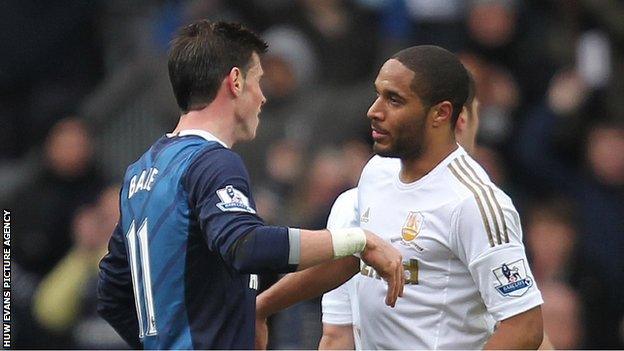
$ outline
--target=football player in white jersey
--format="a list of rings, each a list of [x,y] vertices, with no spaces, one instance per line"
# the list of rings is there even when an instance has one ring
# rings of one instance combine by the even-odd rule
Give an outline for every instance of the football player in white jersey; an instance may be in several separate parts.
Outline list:
[[[358,211],[367,214],[367,221],[361,221],[362,227],[376,232],[399,248],[404,256],[407,282],[403,297],[392,310],[376,301],[387,290],[386,285],[371,268],[363,267],[358,284],[358,293],[363,349],[416,349],[537,348],[542,341],[543,330],[540,306],[543,302],[527,263],[518,215],[510,199],[490,181],[486,173],[456,142],[453,131],[461,108],[468,94],[468,77],[464,68],[453,54],[436,46],[415,46],[397,53],[382,66],[375,83],[378,96],[369,110],[375,152],[379,155],[372,158],[363,171],[358,188]],[[346,258],[334,263],[289,276],[258,297],[257,314],[260,319],[282,306],[277,301],[301,292],[306,296],[313,295],[311,289],[330,288],[348,277],[357,267],[356,259]]]
[[[359,311],[357,299],[357,275],[337,288],[324,294],[322,300],[322,311],[323,333],[319,346],[319,350],[361,350]],[[478,110],[479,102],[475,95],[476,89],[474,79],[469,75],[470,82],[469,87],[469,94],[455,127],[455,137],[457,141],[469,154],[473,154],[476,143],[479,119]],[[327,229],[354,227],[360,226],[357,202],[357,188],[353,188],[341,194],[333,204],[327,225]],[[368,214],[364,213],[362,218],[367,219]]]

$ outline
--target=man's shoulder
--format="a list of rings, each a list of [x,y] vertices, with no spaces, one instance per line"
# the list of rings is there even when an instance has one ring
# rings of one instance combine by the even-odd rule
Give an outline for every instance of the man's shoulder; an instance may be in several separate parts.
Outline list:
[[[353,204],[357,205],[357,199],[358,195],[357,190],[357,186],[356,188],[352,188],[341,193],[336,199],[334,203],[334,207],[351,207],[355,206]]]
[[[243,173],[247,176],[247,171],[240,155],[228,148],[226,148],[215,142],[205,142],[199,145],[194,144],[194,149],[189,156],[189,172],[194,173],[198,171],[203,172],[207,171],[211,173]]]
[[[511,198],[492,181],[484,168],[476,161],[468,155],[464,154],[457,157],[447,164],[447,171],[449,182],[449,186],[453,188],[456,195],[457,195],[454,208],[454,213],[473,213],[492,218],[503,217],[503,213],[508,211],[517,212]]]

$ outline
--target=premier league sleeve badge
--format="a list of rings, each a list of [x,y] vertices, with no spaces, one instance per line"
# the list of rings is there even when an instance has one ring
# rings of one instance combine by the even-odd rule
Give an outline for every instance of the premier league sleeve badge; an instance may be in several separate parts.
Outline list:
[[[533,279],[528,276],[524,259],[520,259],[509,263],[504,263],[492,271],[498,281],[499,285],[494,287],[502,296],[517,297],[523,296],[530,288],[533,284]]]

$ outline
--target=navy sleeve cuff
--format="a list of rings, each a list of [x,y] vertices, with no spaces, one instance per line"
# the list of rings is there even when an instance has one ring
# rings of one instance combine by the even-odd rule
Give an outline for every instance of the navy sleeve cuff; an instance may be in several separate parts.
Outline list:
[[[286,273],[296,271],[297,265],[290,262],[291,257],[290,238],[289,231],[287,227],[264,226],[258,226],[248,233],[239,238],[235,244],[231,247],[232,263],[233,267],[241,273],[250,274],[257,274],[273,272],[276,273]]]

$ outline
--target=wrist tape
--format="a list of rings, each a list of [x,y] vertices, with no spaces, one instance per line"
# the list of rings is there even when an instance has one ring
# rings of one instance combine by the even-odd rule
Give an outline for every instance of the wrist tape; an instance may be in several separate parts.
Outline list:
[[[354,227],[352,228],[345,228],[329,230],[331,234],[334,253],[334,258],[336,259],[352,255],[363,251],[366,245],[366,237],[365,232],[360,228]]]

